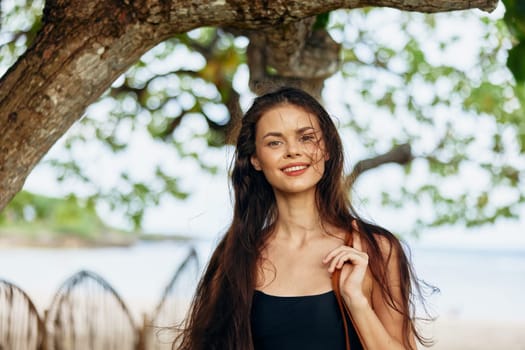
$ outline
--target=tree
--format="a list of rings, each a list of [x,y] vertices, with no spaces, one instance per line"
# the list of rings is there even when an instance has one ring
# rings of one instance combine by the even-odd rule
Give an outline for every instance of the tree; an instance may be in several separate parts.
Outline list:
[[[120,111],[115,113],[115,121],[134,116],[144,106],[150,113],[149,131],[158,139],[171,141],[181,153],[199,159],[198,155],[173,139],[173,133],[188,114],[197,113],[204,115],[209,130],[202,136],[209,146],[220,146],[231,141],[240,115],[239,93],[233,86],[233,78],[238,66],[244,59],[244,50],[234,43],[237,37],[249,38],[246,59],[250,74],[249,86],[257,94],[269,85],[286,83],[300,86],[319,96],[325,79],[340,70],[340,51],[346,66],[382,68],[388,72],[388,61],[397,54],[391,49],[378,50],[367,61],[357,56],[355,48],[343,47],[332,39],[326,29],[329,12],[341,8],[359,8],[365,6],[388,6],[408,11],[435,12],[474,8],[493,10],[497,1],[482,1],[442,1],[437,5],[431,1],[311,2],[274,2],[267,4],[238,1],[188,4],[147,2],[134,4],[115,2],[92,2],[87,6],[72,2],[65,4],[47,0],[42,23],[33,45],[2,78],[0,90],[0,130],[4,131],[0,145],[0,207],[5,205],[21,187],[26,176],[51,146],[114,81],[149,49],[160,43],[155,49],[157,56],[169,55],[174,49],[183,45],[205,58],[206,66],[199,68],[142,76],[126,73],[104,96],[119,102]],[[407,70],[398,73],[408,84],[423,71],[426,80],[436,83],[440,75],[453,78],[453,91],[462,92],[466,108],[481,113],[495,114],[518,126],[521,105],[494,112],[495,102],[488,103],[486,97],[505,93],[496,84],[485,81],[485,75],[479,77],[479,88],[462,85],[463,73],[450,67],[440,67],[437,71],[423,58],[416,41],[408,41],[405,47],[413,63]],[[449,128],[443,134],[435,149],[424,157],[431,169],[445,175],[456,173],[466,156],[457,153],[449,160],[444,147],[464,147],[470,141],[460,138]],[[435,201],[448,204],[443,208],[456,207],[449,216],[444,210],[435,217],[434,223],[453,222],[472,203],[466,194],[460,202],[442,194],[433,186],[423,186],[412,192],[406,190],[402,197],[416,197],[425,192]],[[405,141],[411,138],[392,139],[392,149],[384,154],[357,164],[352,180],[362,171],[386,162],[409,163],[415,156]],[[497,209],[501,212],[486,213],[488,193],[477,194],[477,209],[466,222],[472,224],[490,221],[501,215],[514,216],[514,212],[507,204]],[[379,98],[362,89],[364,99],[373,99],[393,113],[400,103],[395,100],[396,88],[390,85]],[[483,164],[500,181],[506,181],[515,186],[519,181],[519,171],[504,164],[497,169],[489,164]],[[421,121],[431,124],[433,119],[425,115],[427,105],[418,105],[417,99],[408,97],[405,107]],[[133,190],[126,195],[155,202],[160,194],[148,190],[147,184],[133,183]],[[171,193],[183,196],[175,180],[158,168],[157,174]],[[170,92],[156,90],[152,85],[175,77],[179,80],[179,88]],[[193,97],[186,109],[181,101],[171,114],[166,112],[169,102],[187,92]],[[117,151],[126,145],[112,133],[113,128],[109,127],[109,132],[101,136],[112,149]],[[224,120],[216,120],[206,108],[215,105],[227,106]],[[196,90],[188,81],[214,86],[216,90],[209,96]],[[137,74],[145,63],[144,57],[131,69]],[[141,204],[132,215],[136,223],[140,222]],[[430,103],[438,105],[446,99],[438,96]],[[203,26],[210,28],[186,34],[189,30]],[[494,148],[504,148],[494,135]],[[400,202],[401,198],[384,198],[391,203]],[[65,168],[72,167],[71,163],[56,164]],[[515,93],[507,99],[516,104]],[[343,67],[343,75],[353,75],[348,70]],[[361,126],[353,122],[352,126],[358,130]],[[73,172],[80,173],[73,165]],[[86,118],[85,124],[93,122]]]

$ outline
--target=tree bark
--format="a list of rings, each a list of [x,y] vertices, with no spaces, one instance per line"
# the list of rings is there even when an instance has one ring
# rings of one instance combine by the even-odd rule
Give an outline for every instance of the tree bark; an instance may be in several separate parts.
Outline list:
[[[260,32],[249,32],[245,34],[250,40],[247,52],[247,58],[250,74],[249,86],[252,91],[259,95],[278,86],[294,86],[307,91],[319,100],[325,79],[334,74],[339,68],[339,56],[340,46],[329,35],[325,30],[312,31],[312,17],[292,24],[293,28],[285,27],[282,31],[278,28],[267,29]],[[275,73],[269,73],[269,69],[275,69]]]
[[[393,148],[389,151],[381,155],[376,156],[372,158],[362,160],[356,163],[353,169],[351,174],[347,176],[345,180],[347,188],[351,188],[359,176],[366,171],[373,169],[381,165],[389,163],[396,163],[401,165],[408,164],[414,157],[411,150],[411,146],[408,144],[403,144]]]
[[[295,62],[294,75],[306,70],[309,55],[300,50],[309,44],[295,41],[294,47],[303,53],[296,57],[295,50],[283,52],[287,48],[275,37],[280,33],[287,40],[292,40],[294,36],[313,37],[306,29],[311,20],[295,25],[296,21],[339,8],[357,8],[367,6],[387,6],[409,11],[434,12],[478,8],[489,11],[495,8],[498,0],[464,0],[460,1],[408,0],[403,1],[371,0],[366,1],[354,0],[295,1],[285,0],[266,1],[236,0],[219,0],[211,2],[194,0],[144,0],[140,1],[120,0],[65,1],[47,0],[44,9],[43,26],[33,45],[0,80],[0,210],[21,189],[28,174],[56,141],[110,85],[114,80],[136,61],[150,48],[170,36],[203,26],[221,26],[244,30],[265,30],[263,40],[273,48],[264,50],[265,63],[283,71],[279,57],[288,57],[286,65]],[[321,65],[312,70],[319,75],[309,81],[319,88],[330,69]],[[289,77],[283,74],[283,79],[290,79],[299,81],[301,77]],[[319,74],[324,69],[325,73]]]

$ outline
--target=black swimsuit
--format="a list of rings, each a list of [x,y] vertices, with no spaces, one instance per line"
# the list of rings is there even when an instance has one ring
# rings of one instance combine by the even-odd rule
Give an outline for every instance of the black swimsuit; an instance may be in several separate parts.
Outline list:
[[[334,292],[330,291],[319,295],[282,297],[283,296],[272,296],[259,291],[255,291],[252,308],[251,321],[254,350],[345,350],[344,330],[341,315]],[[355,330],[348,318],[347,320],[352,350],[361,350],[362,348]]]

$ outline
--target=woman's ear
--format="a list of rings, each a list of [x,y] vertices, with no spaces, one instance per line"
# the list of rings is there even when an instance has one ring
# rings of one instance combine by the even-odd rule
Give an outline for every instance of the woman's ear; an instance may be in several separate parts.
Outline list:
[[[256,155],[255,154],[250,157],[250,161],[252,165],[257,171],[261,171],[262,167],[261,169],[260,163]]]

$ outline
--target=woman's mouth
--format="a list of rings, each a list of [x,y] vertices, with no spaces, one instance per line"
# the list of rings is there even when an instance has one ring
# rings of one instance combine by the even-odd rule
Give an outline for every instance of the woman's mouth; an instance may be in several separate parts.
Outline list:
[[[308,167],[308,165],[304,164],[306,165],[295,165],[284,168],[282,170],[285,174],[290,175],[298,175],[303,173]]]

